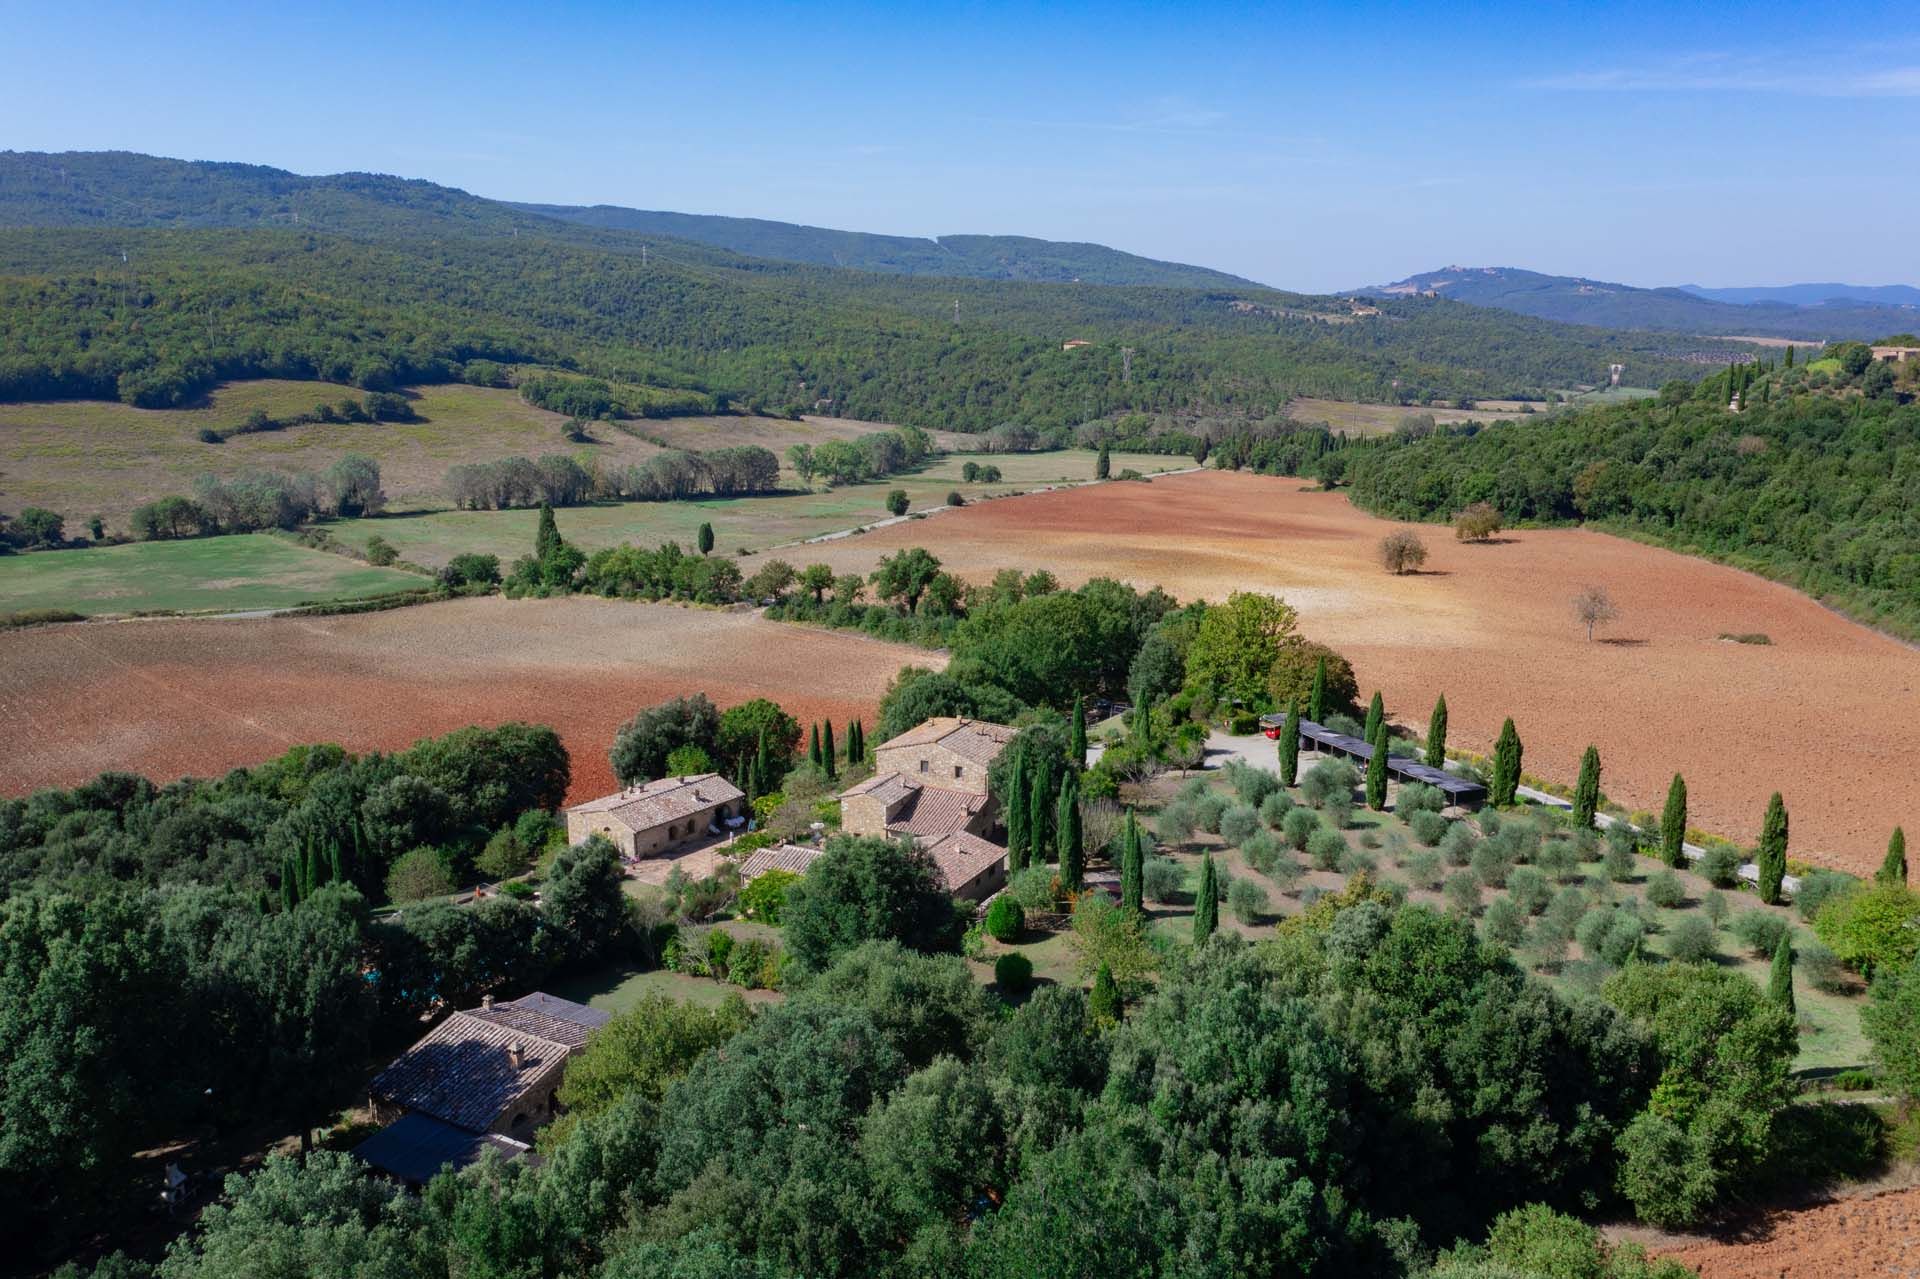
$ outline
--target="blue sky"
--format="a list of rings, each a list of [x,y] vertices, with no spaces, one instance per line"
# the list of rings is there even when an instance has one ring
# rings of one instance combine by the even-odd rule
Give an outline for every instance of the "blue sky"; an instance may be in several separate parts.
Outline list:
[[[1910,4],[1064,5],[407,5],[24,4],[0,0],[0,147],[39,150],[120,148],[191,158],[253,161],[313,174],[358,168],[424,178],[495,197],[734,214],[900,234],[1013,233],[1099,242],[1313,291],[1378,282],[1453,263],[1510,265],[1643,284],[1769,284],[1803,280],[1920,283],[1920,38]]]

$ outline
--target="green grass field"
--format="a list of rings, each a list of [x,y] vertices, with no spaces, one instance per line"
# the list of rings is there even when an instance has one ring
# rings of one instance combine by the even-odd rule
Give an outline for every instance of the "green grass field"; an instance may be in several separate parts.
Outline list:
[[[1088,480],[1093,476],[1095,455],[1085,450],[1048,453],[944,456],[919,472],[874,483],[780,495],[667,502],[610,503],[556,512],[561,534],[587,551],[620,544],[653,545],[671,539],[690,546],[701,522],[713,524],[718,552],[754,551],[887,518],[884,499],[893,488],[905,489],[915,512],[943,506],[948,492],[958,489],[969,501],[1052,483]],[[506,562],[530,552],[537,521],[536,511],[464,511],[444,510],[338,522],[328,526],[337,538],[358,546],[377,532],[411,562],[436,566],[463,552],[492,553]],[[1179,456],[1119,454],[1110,458],[1114,474],[1128,468],[1150,474],[1192,466],[1191,459]],[[997,485],[964,484],[961,469],[970,461],[1000,466],[1004,480]]]
[[[657,995],[706,1007],[718,1006],[731,995],[739,994],[752,1004],[776,1002],[782,997],[776,992],[761,990],[744,990],[710,978],[690,976],[662,970],[639,971],[627,968],[612,968],[550,981],[545,988],[549,993],[615,1014],[628,1011],[649,995]]]
[[[254,534],[174,542],[143,543],[69,551],[51,551],[0,557],[0,613],[57,607],[92,616],[157,610],[236,611],[287,607],[308,601],[372,596],[420,587],[425,580],[415,574],[372,566],[337,555],[305,549],[272,535]]]

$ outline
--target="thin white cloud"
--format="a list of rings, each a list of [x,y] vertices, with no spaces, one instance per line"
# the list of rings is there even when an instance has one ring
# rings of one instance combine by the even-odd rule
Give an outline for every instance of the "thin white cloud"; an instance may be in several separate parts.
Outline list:
[[[1744,92],[1826,97],[1920,97],[1920,64],[1864,66],[1864,59],[1848,58],[1816,65],[1800,59],[1789,64],[1773,58],[1743,58],[1720,54],[1704,54],[1654,65],[1579,70],[1530,79],[1526,87],[1554,90],[1602,92]]]

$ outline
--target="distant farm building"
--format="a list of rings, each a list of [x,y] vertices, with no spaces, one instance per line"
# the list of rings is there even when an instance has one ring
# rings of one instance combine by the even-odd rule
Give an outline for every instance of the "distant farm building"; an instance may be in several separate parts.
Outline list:
[[[1079,338],[1065,340],[1062,344],[1062,350],[1072,350],[1087,347],[1094,345],[1091,340]]]
[[[665,853],[696,839],[717,835],[745,823],[745,793],[715,772],[689,776],[665,778],[627,788],[615,794],[582,803],[566,809],[568,840],[575,845],[598,833],[611,841],[623,858],[632,859]]]
[[[963,718],[934,718],[874,748],[876,775],[840,794],[842,829],[852,835],[912,839],[931,853],[949,889],[957,896],[978,899],[1004,882],[1006,849],[987,840],[996,825],[996,808],[988,786],[988,769],[1018,732],[1009,726]]]
[[[1920,360],[1920,346],[1875,346],[1870,349],[1874,359],[1887,362],[1903,363],[1909,360]]]
[[[370,1087],[373,1114],[385,1127],[354,1151],[364,1161],[406,1182],[422,1185],[446,1166],[463,1167],[491,1148],[511,1159],[527,1152],[533,1133],[560,1112],[557,1096],[567,1060],[584,1046],[591,1032],[606,1024],[610,1014],[549,995],[537,993],[497,1005],[489,995],[478,1009],[455,1012],[378,1075]]]

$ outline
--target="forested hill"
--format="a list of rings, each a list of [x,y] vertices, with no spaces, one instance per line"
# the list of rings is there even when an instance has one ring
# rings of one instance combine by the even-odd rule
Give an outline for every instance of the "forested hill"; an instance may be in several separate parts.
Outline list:
[[[1627,329],[1649,329],[1701,334],[1771,336],[1810,339],[1871,339],[1881,334],[1920,327],[1920,307],[1837,298],[1811,306],[1775,301],[1735,304],[1680,288],[1649,289],[1577,277],[1559,276],[1505,267],[1450,267],[1360,291],[1370,296],[1416,296],[1430,291],[1455,300],[1568,323]]]
[[[1422,438],[1373,441],[1349,450],[1345,463],[1355,503],[1393,518],[1446,519],[1472,502],[1492,502],[1509,522],[1595,522],[1679,549],[1712,555],[1800,588],[1844,611],[1914,639],[1920,634],[1920,370],[1867,361],[1856,343],[1856,359],[1817,361],[1811,368],[1737,369],[1745,411],[1728,413],[1730,373],[1713,377],[1692,390],[1672,385],[1657,399],[1475,430],[1440,431]]]
[[[703,245],[667,246],[649,256],[534,236],[365,239],[288,230],[0,230],[0,399],[117,398],[148,406],[177,405],[222,379],[267,376],[338,380],[369,387],[457,378],[473,359],[565,366],[623,381],[704,391],[765,411],[813,411],[974,431],[1013,421],[1035,426],[1070,425],[1122,410],[1274,415],[1296,394],[1370,400],[1504,396],[1598,380],[1615,360],[1654,380],[1699,373],[1698,350],[1725,359],[1723,346],[1562,326],[1440,300],[1385,302],[1377,315],[1355,316],[1344,302],[1277,294],[886,276],[735,257]],[[1123,370],[1123,347],[1134,348],[1130,379]],[[1064,351],[1072,337],[1094,345]]]
[[[0,153],[0,226],[62,226],[299,228],[328,233],[378,237],[406,234],[532,235],[637,251],[640,243],[670,238],[761,258],[898,274],[1122,285],[1259,288],[1255,283],[1223,272],[1141,257],[1095,244],[1056,242],[1026,237],[959,235],[932,239],[841,231],[780,222],[600,206],[517,204],[492,200],[429,182],[361,172],[309,177],[262,165],[177,160],[124,152],[4,153]]]
[[[1022,236],[952,235],[929,238],[854,232],[765,220],[642,210],[621,207],[520,204],[511,207],[592,227],[648,233],[704,243],[751,256],[895,274],[991,279],[1211,288],[1257,288],[1262,286],[1225,272],[1142,257],[1096,244],[1052,241]]]

